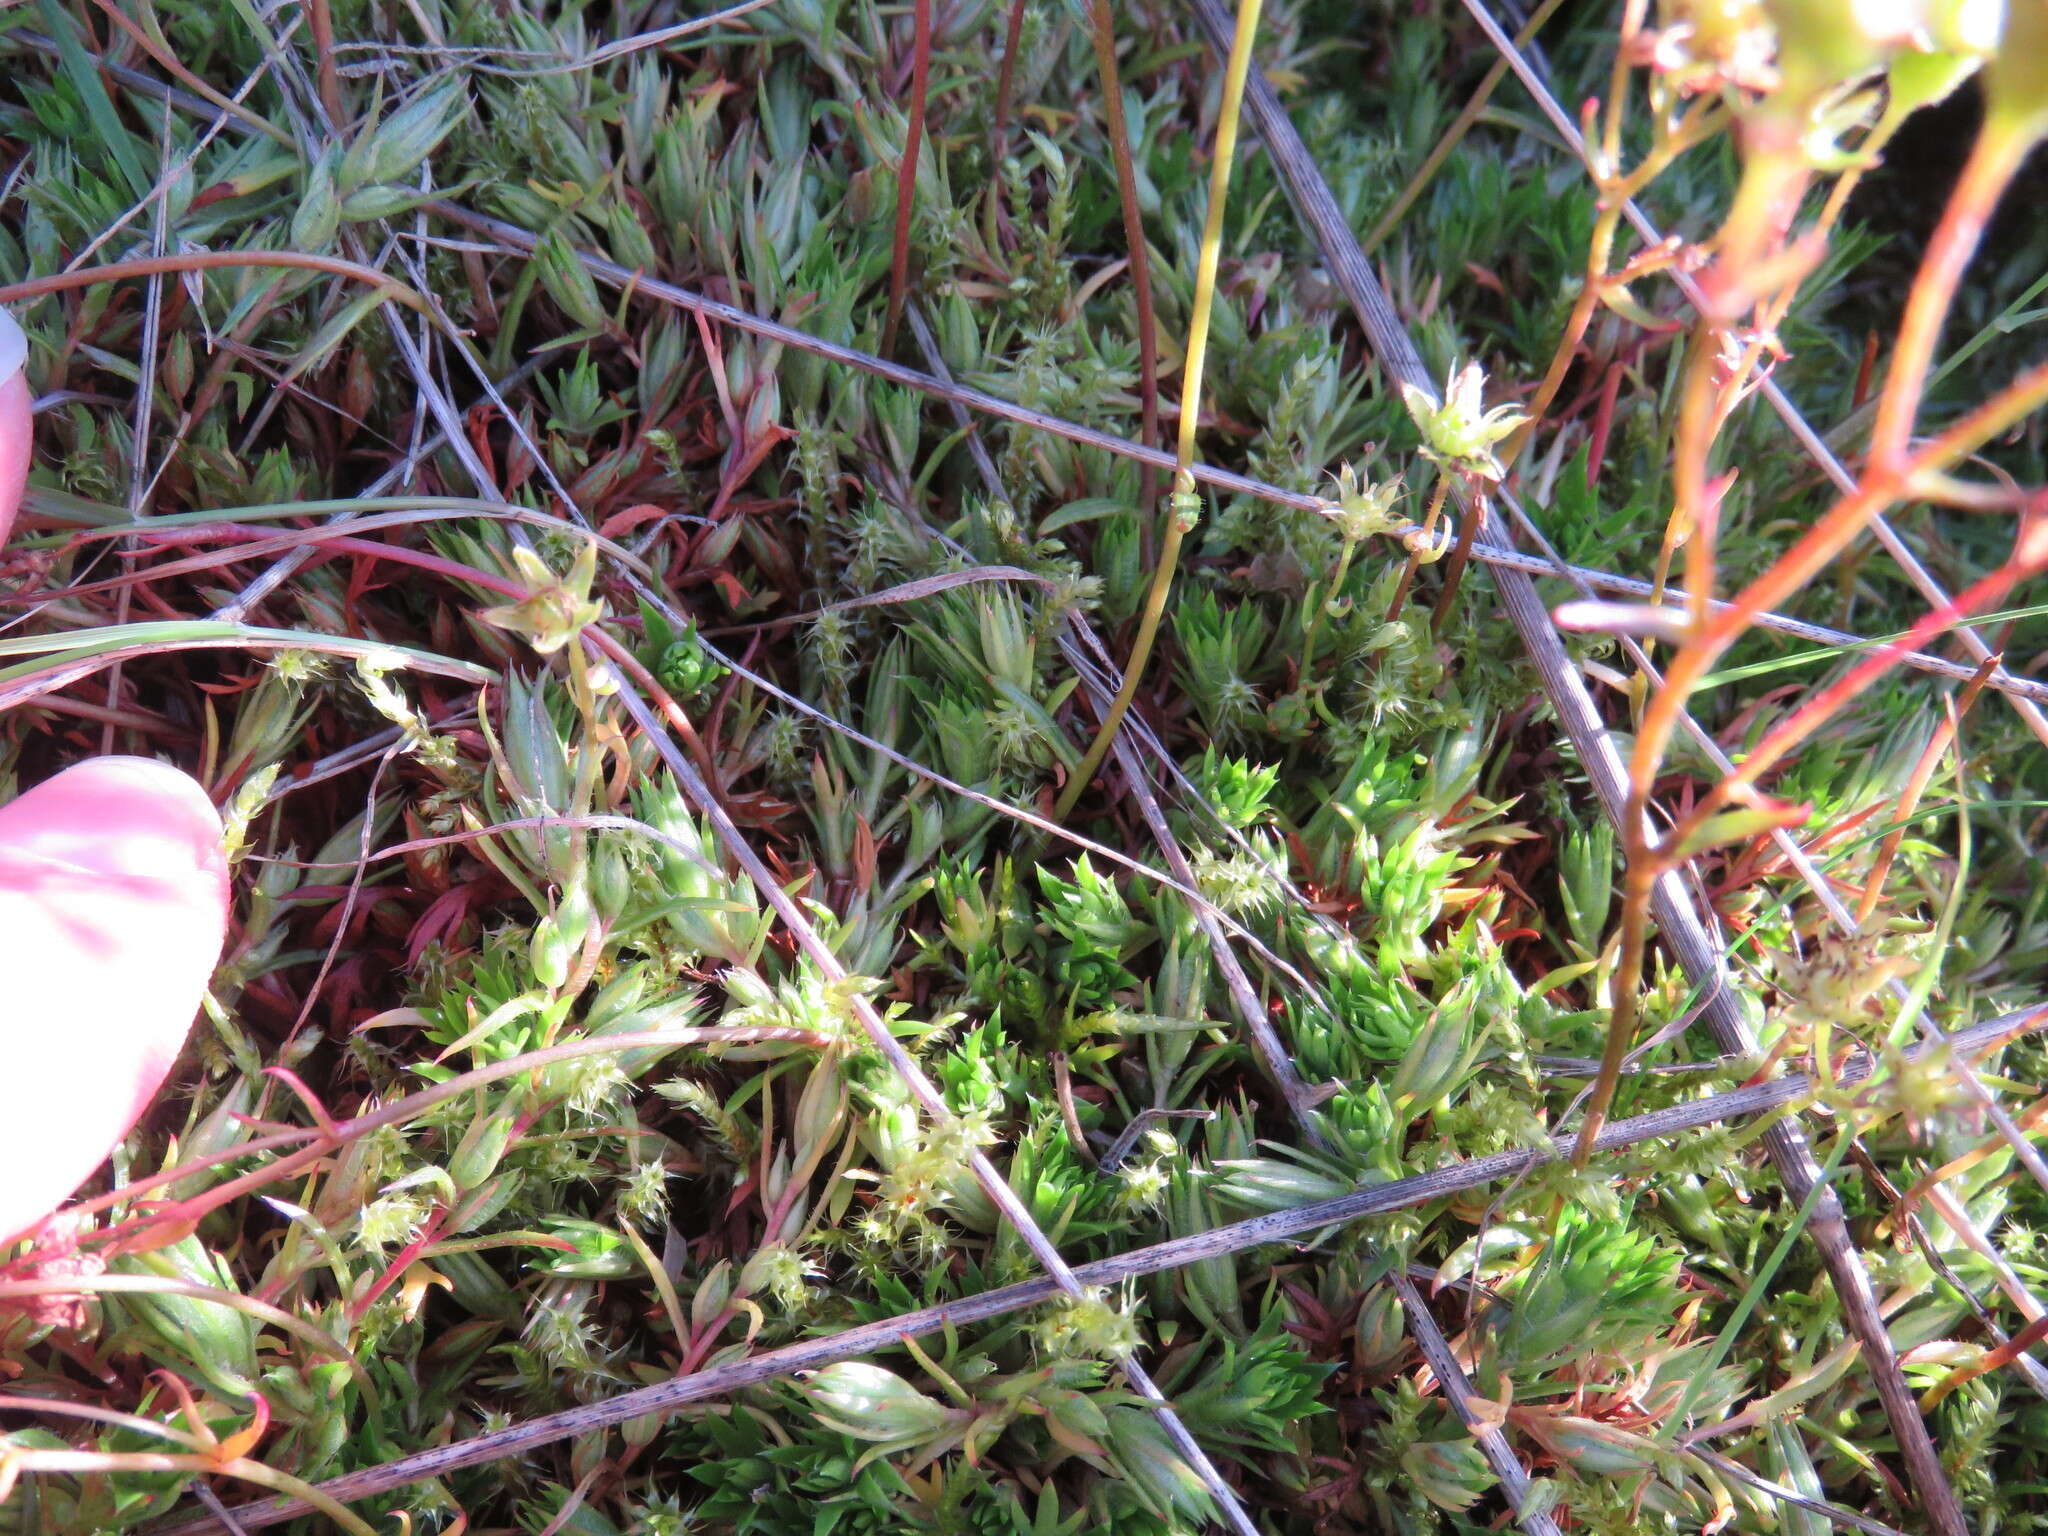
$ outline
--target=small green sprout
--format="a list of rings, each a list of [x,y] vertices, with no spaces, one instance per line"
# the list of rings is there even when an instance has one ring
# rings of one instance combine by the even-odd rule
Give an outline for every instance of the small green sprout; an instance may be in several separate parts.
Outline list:
[[[729,670],[709,654],[698,637],[696,625],[691,620],[661,652],[655,670],[659,681],[678,699],[686,702],[702,694]]]

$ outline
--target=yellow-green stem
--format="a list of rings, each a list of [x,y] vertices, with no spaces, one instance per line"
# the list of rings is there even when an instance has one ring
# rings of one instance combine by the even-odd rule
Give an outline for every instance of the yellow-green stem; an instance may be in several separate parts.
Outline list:
[[[1261,8],[1260,0],[1239,0],[1218,119],[1203,240],[1199,256],[1182,387],[1174,491],[1175,500],[1196,494],[1192,471],[1208,333],[1213,308],[1229,179],[1235,150],[1242,100]],[[1091,744],[1055,806],[1052,820],[1064,821],[1100,767],[1142,680],[1166,605],[1188,519],[1176,504],[1170,511],[1140,622],[1119,688]]]
[[[1703,622],[1710,609],[1718,549],[1718,511],[1710,499],[1710,457],[1721,419],[1713,377],[1723,327],[1703,317],[1697,325],[1680,392],[1673,452],[1674,501],[1659,557],[1655,601],[1662,602],[1671,557],[1682,544],[1686,553],[1685,580],[1688,608],[1695,624]]]
[[[1331,604],[1342,603],[1342,590],[1359,540],[1347,536],[1343,541],[1335,571],[1327,591],[1312,589],[1315,605],[1309,617],[1299,673],[1300,685],[1306,689],[1309,684],[1318,646],[1322,621]]]

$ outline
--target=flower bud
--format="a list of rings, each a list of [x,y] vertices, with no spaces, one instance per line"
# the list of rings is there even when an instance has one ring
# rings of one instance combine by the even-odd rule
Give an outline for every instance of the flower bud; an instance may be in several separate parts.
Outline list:
[[[254,1391],[259,1372],[254,1340],[259,1327],[250,1317],[218,1300],[153,1292],[122,1294],[119,1304],[168,1350],[179,1365],[188,1368],[213,1391],[232,1399],[244,1398]],[[187,1235],[177,1242],[114,1260],[114,1273],[151,1274],[167,1279],[232,1292],[237,1289],[224,1264],[208,1251],[196,1236]]]
[[[1444,1006],[1435,1010],[1406,1050],[1390,1088],[1397,1106],[1417,1116],[1437,1106],[1461,1084],[1473,1064],[1475,1049],[1469,1028],[1470,1009]]]
[[[586,941],[595,915],[587,875],[579,875],[572,878],[563,891],[554,914],[561,936],[573,952],[581,949]]]
[[[592,848],[590,856],[590,892],[597,913],[607,924],[616,923],[632,901],[632,871],[626,852],[614,838],[600,837]]]
[[[536,921],[530,943],[530,964],[535,980],[551,991],[560,989],[566,982],[571,971],[575,950],[562,933],[555,915],[549,914]]]
[[[518,1117],[507,1108],[481,1112],[468,1128],[447,1164],[448,1172],[459,1190],[466,1191],[478,1188],[494,1173],[508,1146]]]
[[[864,1361],[840,1361],[817,1372],[799,1385],[818,1420],[827,1427],[866,1441],[910,1444],[941,1433],[958,1414],[885,1369]]]
[[[723,1311],[728,1301],[734,1294],[734,1278],[730,1260],[721,1260],[699,1283],[691,1304],[691,1322],[694,1329],[700,1332],[708,1327]]]
[[[1493,1486],[1496,1479],[1479,1447],[1470,1439],[1414,1443],[1401,1453],[1400,1466],[1421,1493],[1439,1507],[1453,1512],[1467,1509]]]
[[[1405,1318],[1396,1293],[1390,1285],[1381,1284],[1368,1291],[1360,1303],[1355,1322],[1353,1353],[1357,1368],[1368,1376],[1391,1371],[1405,1355],[1409,1346]]]

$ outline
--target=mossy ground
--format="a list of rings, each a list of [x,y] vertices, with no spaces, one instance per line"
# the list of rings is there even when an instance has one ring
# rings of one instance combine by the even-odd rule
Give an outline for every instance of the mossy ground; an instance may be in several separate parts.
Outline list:
[[[1037,1273],[968,1167],[981,1148],[1072,1264],[1532,1143],[1563,1125],[1608,1018],[1616,846],[1481,573],[1433,620],[1441,576],[1344,539],[1331,517],[1241,495],[1206,502],[1134,720],[1139,776],[1113,758],[1062,839],[1007,812],[1046,814],[1096,723],[1078,667],[1124,652],[1158,534],[1131,460],[998,420],[592,278],[584,252],[868,353],[882,343],[912,38],[910,8],[788,0],[650,47],[626,43],[686,18],[654,9],[430,1],[279,9],[177,0],[113,10],[51,1],[3,15],[1,280],[201,250],[247,252],[248,265],[77,286],[19,303],[42,409],[27,526],[0,566],[14,652],[97,664],[0,719],[0,791],[108,747],[164,755],[201,776],[242,837],[233,938],[177,1084],[115,1164],[120,1179],[223,1153],[170,1188],[161,1246],[111,1260],[212,1294],[93,1294],[75,1316],[0,1310],[7,1393],[179,1422],[169,1373],[224,1435],[268,1403],[258,1460],[309,1482]],[[1888,1429],[1819,1259],[1785,1238],[1800,1217],[1742,1122],[1199,1263],[409,1487],[363,1507],[377,1528],[656,1533],[1161,1532],[1203,1529],[1212,1501],[1114,1364],[1133,1347],[1265,1530],[1489,1531],[1518,1513],[1417,1351],[1388,1276],[1409,1270],[1555,1516],[1571,1531],[1823,1529],[1744,1474],[1916,1529]],[[913,323],[891,339],[898,361],[1127,440],[1141,423],[1137,320],[1085,6],[1026,5],[1000,153],[994,116],[1007,6],[940,6],[909,246]],[[1883,977],[1929,974],[1933,1017],[1955,1027],[2039,1000],[2048,927],[2038,862],[2042,748],[1988,696],[1906,833],[1870,937],[1839,942],[1762,839],[1699,860],[1699,886],[1765,1043],[1890,1036]],[[1248,144],[1232,188],[1201,454],[1294,493],[1326,494],[1347,461],[1420,518],[1432,471],[1267,158]],[[1509,83],[1373,255],[1434,376],[1475,359],[1506,402],[1542,375],[1574,297],[1596,201],[1583,173]],[[1273,3],[1258,54],[1356,233],[1374,228],[1493,60],[1457,7]],[[1992,1336],[1929,1254],[2011,1330],[2023,1322],[1962,1230],[1926,1207],[1917,1248],[1894,1196],[1986,1135],[1941,1076],[1895,1069],[1811,1119],[1916,1389],[1983,1355]],[[1599,320],[1519,481],[1540,525],[1570,561],[1645,576],[1667,514],[1674,333]],[[1118,11],[1126,111],[1158,310],[1167,429],[1188,323],[1219,71],[1185,17],[1142,3]],[[1775,781],[1825,868],[1857,884],[1952,687],[1902,672],[1829,727]],[[1786,327],[1779,382],[1823,426],[1852,414],[1867,335],[1888,333],[1917,198],[1880,183]],[[1951,1476],[1979,1530],[2032,1530],[2046,1513],[2043,1402],[2009,1370],[1976,1378],[1929,1410]],[[235,1148],[585,1037],[689,1027],[694,1044],[585,1056],[472,1087],[223,1204],[205,1192],[275,1156]],[[1730,584],[1766,565],[1827,494],[1783,429],[1759,411],[1735,427],[1721,564]],[[1928,420],[1954,414],[2035,352],[2041,230],[2006,226],[1948,338],[1989,342],[1933,392]],[[27,1476],[0,1509],[0,1532],[122,1531],[192,1502],[188,1475],[109,1468]],[[1840,659],[1760,634],[1733,653],[1696,713],[1738,752]],[[2043,1197],[1998,1151],[1945,1186],[2021,1283],[2041,1281]],[[659,720],[847,975],[803,950],[623,703],[660,690],[678,707]],[[1860,548],[1793,610],[1867,636],[1900,630],[1921,610],[1885,557]],[[1727,1090],[1756,1069],[1677,1027],[1622,1091],[1623,1115]],[[2003,526],[1922,508],[1896,524],[1952,588],[1997,562]],[[1729,196],[1734,156],[1710,144],[1649,190],[1666,227],[1703,236]],[[1613,34],[1590,9],[1543,34],[1561,100],[1604,90]],[[1317,1105],[1305,1127],[1262,1069],[1206,913]],[[145,1434],[8,1407],[11,1444],[137,1452]],[[935,1124],[856,1022],[869,998],[958,1117]],[[1620,657],[1575,638],[1615,733],[1632,725]],[[2024,673],[2048,634],[2024,590],[1993,642]],[[1696,996],[1660,959],[1642,1033],[1677,1025]],[[2023,1041],[1987,1062],[2018,1113],[2043,1062]],[[2044,471],[2038,418],[1991,451],[2023,483]],[[290,636],[282,652],[209,629],[138,631],[225,614]],[[1674,1440],[1762,1403],[1702,1458]],[[1663,785],[1680,802],[1714,771],[1681,755]],[[589,624],[618,643],[603,665],[569,638]],[[530,256],[459,210],[537,234]]]

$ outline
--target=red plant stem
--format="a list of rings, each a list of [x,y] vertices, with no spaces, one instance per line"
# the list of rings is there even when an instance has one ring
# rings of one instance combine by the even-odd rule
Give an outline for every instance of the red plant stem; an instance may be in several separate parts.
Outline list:
[[[1759,286],[1773,278],[1774,256],[1780,253],[1802,196],[1811,179],[1811,171],[1800,142],[1802,129],[1796,120],[1772,114],[1760,114],[1744,123],[1741,134],[1745,163],[1729,212],[1716,239],[1717,260],[1700,282],[1706,301],[1701,314],[1708,322],[1730,323],[1765,295]]]
[[[1863,530],[1877,511],[1910,492],[1917,478],[1952,464],[2038,407],[2048,396],[2048,363],[2036,365],[1941,433],[1894,472],[1872,471],[1853,491],[1839,500],[1773,565],[1707,621],[1694,638],[1674,653],[1665,674],[1665,685],[1648,700],[1631,763],[1634,822],[1646,814],[1649,787],[1687,699],[1705,673],[1759,617],[1805,584]]]
[[[999,69],[993,119],[994,156],[997,172],[1008,153],[1008,118],[1014,82],[1016,57],[1020,47],[1026,0],[1012,0],[1007,22],[1003,55]]]
[[[1669,840],[1676,844],[1706,817],[1725,807],[1731,798],[1774,766],[1895,664],[1900,656],[1950,627],[1974,611],[2001,601],[2017,583],[2048,565],[2048,547],[2034,551],[2030,559],[2017,556],[1925,616],[1903,635],[1872,653],[1829,686],[1805,700],[1796,711],[1773,727],[1732,773],[1716,784],[1684,819]]]
[[[676,1378],[686,1377],[697,1371],[727,1326],[737,1314],[737,1309],[729,1303],[701,1330],[695,1332],[689,1340],[678,1342],[684,1344],[685,1352],[679,1360],[675,1373]]]
[[[446,1211],[437,1207],[424,1224],[419,1235],[403,1247],[363,1295],[348,1307],[348,1316],[352,1322],[360,1322],[370,1308],[392,1285],[396,1284],[413,1261],[425,1248],[438,1239]]]
[[[1927,1392],[1922,1399],[1923,1410],[1930,1411],[1957,1388],[1976,1378],[2002,1368],[2043,1340],[2048,1338],[2048,1315],[2034,1319],[2000,1345],[1988,1351],[1973,1363],[1959,1366]]]
[[[708,785],[722,797],[726,780],[716,771],[712,757],[693,723],[670,693],[633,655],[629,649],[599,629],[593,627],[584,631],[584,640],[633,681],[663,715],[696,762]]]
[[[308,0],[307,10],[317,59],[318,93],[331,129],[340,130],[345,124],[334,49],[335,43],[331,5],[331,0]]]
[[[1934,353],[1957,286],[1979,244],[1985,226],[2002,193],[2031,146],[2031,135],[1994,116],[1979,134],[1930,242],[1909,294],[1893,348],[1872,431],[1869,462],[1878,470],[1903,461]]]
[[[1444,469],[1439,471],[1422,524],[1420,544],[1410,550],[1389,603],[1386,615],[1387,622],[1398,621],[1422,560],[1422,549],[1435,545],[1437,529],[1452,477],[1450,470]]]
[[[187,442],[197,423],[203,420],[226,388],[228,379],[237,364],[243,362],[245,346],[271,314],[284,278],[280,275],[273,278],[247,307],[234,327],[217,341],[213,359],[189,400],[180,404],[179,419],[164,453],[167,460]]]
[[[1900,794],[1893,816],[1894,826],[1881,843],[1859,903],[1857,918],[1859,928],[1868,922],[1880,899],[1886,878],[1937,764],[1957,737],[1961,723],[1975,703],[1985,684],[2001,663],[2002,655],[1996,652],[1985,659],[1956,702],[1943,719],[1920,754]]]
[[[116,725],[124,729],[164,739],[190,739],[191,728],[174,725],[168,718],[150,711],[131,708],[110,709],[103,705],[59,695],[47,695],[28,702],[24,707],[38,709]]]
[[[1851,406],[1852,410],[1860,409],[1868,400],[1880,344],[1878,332],[1873,329],[1867,333],[1865,345],[1852,391]]]
[[[904,152],[899,165],[889,301],[879,352],[889,354],[907,292],[909,243],[916,180],[926,118],[932,29],[931,0],[915,0],[911,95]]]
[[[1156,328],[1148,251],[1139,204],[1116,53],[1114,21],[1109,0],[1090,0],[1094,47],[1104,98],[1106,122],[1118,181],[1119,198],[1135,299],[1140,360],[1141,443],[1148,447],[1158,445],[1158,401]],[[1149,463],[1140,469],[1141,563],[1151,558],[1152,508],[1157,489],[1157,473]]]
[[[198,251],[126,260],[56,273],[0,287],[0,304],[10,304],[54,293],[116,280],[198,270],[283,267],[311,270],[353,279],[371,287],[387,289],[391,298],[433,319],[431,308],[418,293],[375,269],[335,257],[295,252],[273,251]]]
[[[1614,237],[1621,218],[1619,201],[1597,213],[1580,288],[1545,375],[1524,408],[1527,417],[1504,442],[1498,456],[1505,473],[1532,438],[1562,387],[1597,308],[1609,268]]]
[[[1468,495],[1463,498],[1463,511],[1456,543],[1447,563],[1438,597],[1431,614],[1431,634],[1440,634],[1462,582],[1474,542],[1486,523],[1488,505],[1485,483],[1472,481]]]
[[[1603,380],[1594,417],[1588,435],[1587,485],[1597,487],[1609,441],[1619,390],[1625,371],[1625,364],[1618,358],[1611,362]]]
[[[519,583],[429,552],[320,529],[308,530],[296,537],[282,537],[239,525],[216,525],[158,532],[144,535],[152,545],[170,545],[212,539],[235,539],[263,545],[261,550],[225,550],[187,557],[152,568],[80,586],[67,595],[83,596],[130,587],[138,583],[219,567],[263,553],[309,547],[320,553],[349,554],[372,560],[383,559],[419,568],[514,598],[528,596],[527,588]]]
[[[1648,822],[1651,788],[1685,704],[1710,666],[1765,612],[1810,580],[1866,527],[1878,511],[1911,491],[1921,476],[1939,472],[2037,407],[2048,394],[2048,363],[2029,369],[1893,469],[1874,463],[1856,489],[1839,500],[1792,548],[1723,609],[1713,614],[1671,658],[1662,686],[1647,701],[1629,765],[1630,788],[1621,826],[1626,856],[1619,958],[1611,984],[1613,1003],[1600,1071],[1591,1093],[1572,1161],[1582,1169],[1591,1155],[1617,1087],[1620,1067],[1635,1034],[1651,897],[1663,867]],[[2037,570],[2044,558],[2037,530],[2025,530],[2012,564]]]

